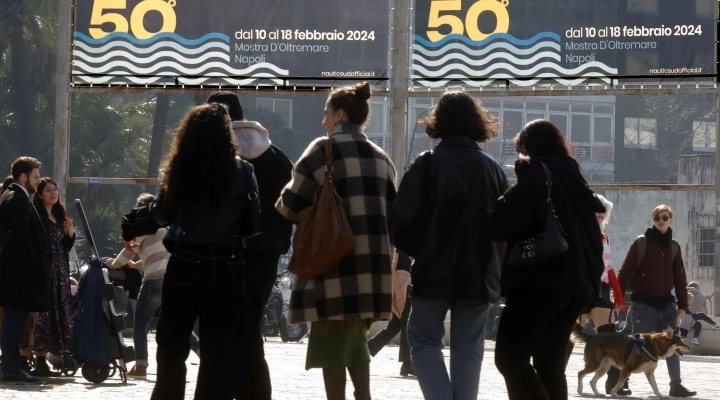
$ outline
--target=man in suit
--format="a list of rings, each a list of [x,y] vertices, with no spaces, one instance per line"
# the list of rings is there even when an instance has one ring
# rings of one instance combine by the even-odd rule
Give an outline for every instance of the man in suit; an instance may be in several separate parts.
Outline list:
[[[11,168],[14,182],[0,197],[0,227],[6,232],[7,240],[0,253],[0,304],[5,310],[0,341],[3,357],[0,367],[0,380],[5,381],[36,382],[38,378],[30,376],[21,368],[20,341],[30,312],[46,312],[49,308],[49,247],[42,223],[30,199],[35,192],[40,181],[39,169],[41,165],[39,161],[30,157],[20,157],[13,163]]]

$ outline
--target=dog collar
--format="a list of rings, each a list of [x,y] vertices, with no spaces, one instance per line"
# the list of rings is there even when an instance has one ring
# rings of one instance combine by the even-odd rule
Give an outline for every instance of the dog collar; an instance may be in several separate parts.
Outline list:
[[[653,354],[649,349],[643,337],[639,335],[632,335],[629,342],[624,356],[624,360],[627,361],[633,349],[636,348],[640,350],[647,358],[654,362],[658,362],[658,357]]]

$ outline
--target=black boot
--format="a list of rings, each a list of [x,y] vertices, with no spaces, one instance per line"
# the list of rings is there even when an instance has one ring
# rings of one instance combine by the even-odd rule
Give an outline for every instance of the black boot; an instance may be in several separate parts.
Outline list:
[[[411,363],[412,362],[403,362],[401,366],[400,375],[404,377],[406,377],[410,375],[415,375],[414,369]]]
[[[691,391],[687,389],[683,386],[681,382],[677,382],[675,383],[671,383],[670,388],[669,397],[691,397],[696,395],[698,393],[695,391]]]
[[[35,369],[30,372],[30,375],[36,377],[60,377],[61,375],[59,372],[51,371],[50,367],[45,356],[37,356],[36,360]]]

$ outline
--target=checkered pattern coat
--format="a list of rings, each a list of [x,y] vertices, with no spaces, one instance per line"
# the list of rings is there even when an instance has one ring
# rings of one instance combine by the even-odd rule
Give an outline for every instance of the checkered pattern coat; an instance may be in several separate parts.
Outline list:
[[[368,140],[357,125],[347,123],[331,136],[333,157],[333,176],[338,194],[344,199],[342,204],[355,237],[356,247],[333,268],[313,280],[307,280],[297,277],[292,292],[289,314],[289,323],[311,322],[322,320],[347,320],[368,318],[387,320],[391,315],[392,300],[391,249],[388,227],[388,215],[396,194],[396,171],[387,154],[380,148]],[[312,205],[324,180],[325,157],[324,138],[318,138],[309,146],[295,166],[292,180],[285,188],[276,206],[277,210],[291,221],[298,222],[298,212]]]

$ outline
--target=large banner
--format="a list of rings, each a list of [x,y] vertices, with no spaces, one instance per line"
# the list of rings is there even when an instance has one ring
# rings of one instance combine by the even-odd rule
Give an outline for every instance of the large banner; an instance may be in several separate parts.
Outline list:
[[[715,74],[715,0],[609,0],[605,1],[511,0],[416,0],[412,64],[412,79],[419,84],[430,87],[440,87],[456,80],[472,86],[484,86],[502,79],[521,86],[529,86],[548,80],[573,86],[591,80],[609,82],[612,77],[627,77],[635,80]]]
[[[75,84],[103,84],[121,82],[133,84],[210,84],[247,85],[260,83],[291,84],[345,80],[382,81],[388,77],[388,54],[389,4],[387,0],[359,0],[351,2],[336,0],[77,0],[73,44],[72,79]]]

